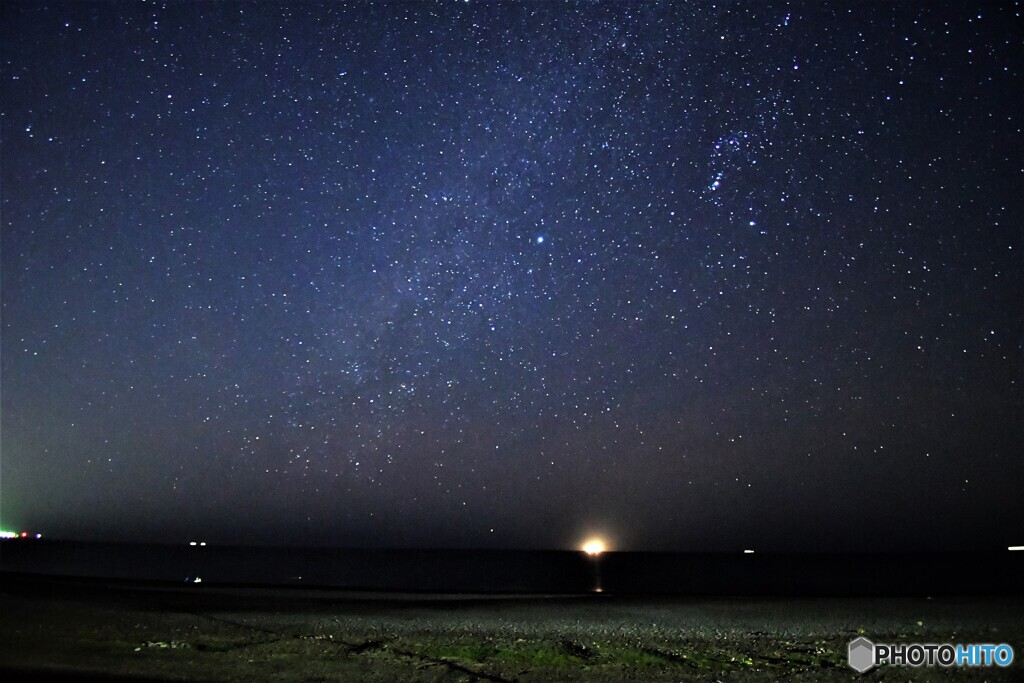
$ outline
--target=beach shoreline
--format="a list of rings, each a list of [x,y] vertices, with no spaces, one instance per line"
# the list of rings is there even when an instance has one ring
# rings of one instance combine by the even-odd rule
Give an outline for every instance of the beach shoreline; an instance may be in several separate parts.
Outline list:
[[[6,681],[46,673],[76,680],[182,680],[201,681],[284,680],[452,681],[775,680],[849,680],[857,675],[846,666],[846,644],[860,633],[889,642],[1009,642],[1019,653],[1024,635],[1024,596],[856,597],[825,598],[571,595],[391,593],[279,587],[184,585],[4,574],[0,578],[3,614],[0,618],[0,661]],[[1009,669],[899,669],[901,680],[1013,680],[1019,662]]]

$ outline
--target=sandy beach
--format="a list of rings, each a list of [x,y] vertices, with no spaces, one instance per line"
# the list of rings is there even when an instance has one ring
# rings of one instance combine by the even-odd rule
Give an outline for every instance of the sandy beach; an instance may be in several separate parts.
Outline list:
[[[726,598],[397,594],[298,589],[146,584],[4,575],[0,623],[0,659],[5,680],[47,672],[65,680],[318,681],[590,681],[645,680],[684,681],[853,680],[861,678],[846,666],[846,644],[860,633],[884,642],[1009,642],[1019,654],[1024,636],[1024,601],[1021,597],[851,598]],[[907,668],[876,670],[872,680],[1012,680],[1019,676],[1019,660],[1009,669]]]

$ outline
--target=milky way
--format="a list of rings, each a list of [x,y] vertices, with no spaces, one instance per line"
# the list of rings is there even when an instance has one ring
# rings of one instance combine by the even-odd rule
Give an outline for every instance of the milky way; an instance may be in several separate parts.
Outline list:
[[[435,546],[570,547],[587,533],[602,533],[619,549],[994,547],[1024,540],[1022,353],[1021,44],[1019,4],[684,3],[146,4],[10,4],[2,5],[2,524],[72,537],[177,540],[201,534],[220,541]]]

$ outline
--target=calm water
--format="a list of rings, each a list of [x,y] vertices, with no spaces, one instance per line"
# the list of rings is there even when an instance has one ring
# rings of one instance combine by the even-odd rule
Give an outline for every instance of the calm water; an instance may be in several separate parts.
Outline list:
[[[360,550],[333,548],[141,545],[52,541],[44,540],[0,540],[0,572],[192,583],[197,576],[205,583],[314,586],[402,591],[571,593],[593,592],[598,587],[609,593],[765,595],[778,594],[882,595],[985,594],[1020,593],[1024,566],[1024,553],[959,554],[778,554],[606,553],[595,559],[570,551]]]

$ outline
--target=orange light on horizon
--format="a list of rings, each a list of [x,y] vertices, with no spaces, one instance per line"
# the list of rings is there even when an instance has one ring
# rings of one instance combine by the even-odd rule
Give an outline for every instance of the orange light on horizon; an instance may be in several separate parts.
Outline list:
[[[597,556],[606,551],[606,546],[604,541],[598,538],[593,538],[587,540],[582,547],[583,552],[591,556]]]

